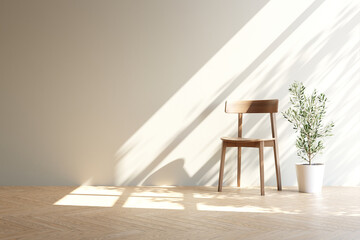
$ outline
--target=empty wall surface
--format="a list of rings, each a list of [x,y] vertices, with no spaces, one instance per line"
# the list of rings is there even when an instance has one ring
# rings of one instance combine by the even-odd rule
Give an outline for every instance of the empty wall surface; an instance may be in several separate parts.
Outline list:
[[[315,88],[329,97],[328,119],[335,122],[334,136],[326,140],[326,150],[317,160],[326,164],[324,185],[360,185],[360,58],[360,5],[358,0],[298,0],[294,1],[280,0],[233,0],[219,1],[211,0],[185,1],[165,0],[76,0],[0,0],[0,185],[217,185],[221,136],[236,136],[236,115],[223,113],[226,99],[280,99],[279,111],[284,111],[289,105],[288,85],[295,81],[302,81],[310,91]],[[291,126],[279,113],[277,116],[282,179],[285,186],[296,185],[295,163],[300,161],[296,154],[295,135]],[[256,149],[243,149],[242,182],[243,186],[259,186],[258,154]],[[255,115],[244,116],[244,137],[270,137],[269,116]],[[225,168],[225,185],[234,185],[236,177],[236,151],[228,150]],[[276,186],[272,150],[265,149],[265,185]]]

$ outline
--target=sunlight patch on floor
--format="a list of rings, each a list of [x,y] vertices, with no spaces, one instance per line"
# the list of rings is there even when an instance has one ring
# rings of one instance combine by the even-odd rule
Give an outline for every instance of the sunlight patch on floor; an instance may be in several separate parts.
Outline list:
[[[54,205],[69,206],[78,206],[101,207],[113,207],[119,198],[122,193],[122,189],[115,187],[88,186],[80,186],[74,190],[69,194],[65,196],[56,202],[55,201]]]
[[[86,195],[71,195],[69,194],[64,197],[55,203],[53,204],[55,205],[68,206],[80,206],[99,207],[111,207],[115,204],[119,197],[117,196],[106,196]]]
[[[230,212],[234,212],[253,213],[273,213],[292,214],[299,214],[298,212],[294,212],[284,211],[278,208],[265,208],[253,206],[220,206],[210,205],[202,203],[197,203],[196,206],[198,211],[213,211]]]
[[[155,192],[147,191],[143,191],[141,192],[136,192],[131,194],[131,196],[138,197],[159,197],[176,198],[182,198],[184,196],[183,193],[177,192]]]
[[[181,198],[166,198],[160,197],[162,198],[154,197],[129,197],[122,207],[127,208],[133,208],[152,209],[156,209],[177,210],[184,210],[183,204],[179,203],[184,200]]]
[[[79,194],[98,195],[106,195],[119,196],[122,194],[122,190],[118,188],[114,187],[109,187],[91,186],[80,186],[70,193],[73,194]]]

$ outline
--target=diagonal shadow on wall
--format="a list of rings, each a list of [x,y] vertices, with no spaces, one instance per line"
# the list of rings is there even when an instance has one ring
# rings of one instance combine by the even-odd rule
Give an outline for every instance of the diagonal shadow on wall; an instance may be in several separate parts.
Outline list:
[[[293,32],[310,16],[321,6],[324,0],[315,1],[286,28],[255,60],[253,60],[249,66],[237,76],[235,76],[226,83],[223,88],[213,100],[208,105],[205,109],[201,111],[195,119],[180,131],[178,135],[174,137],[160,153],[155,157],[153,161],[140,172],[134,176],[132,176],[120,184],[125,185],[139,185],[163,160],[167,156],[198,126],[209,116],[218,105],[222,104],[225,99],[232,93],[234,89],[240,86],[244,79],[251,75],[257,67],[265,61]],[[212,163],[207,164],[200,172],[206,171],[206,167],[211,167]],[[116,159],[121,162],[123,158]]]

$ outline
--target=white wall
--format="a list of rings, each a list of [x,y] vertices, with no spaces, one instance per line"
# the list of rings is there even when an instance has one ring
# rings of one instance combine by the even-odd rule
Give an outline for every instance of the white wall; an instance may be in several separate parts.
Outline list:
[[[302,81],[311,89],[315,88],[326,93],[330,101],[328,118],[336,122],[335,136],[328,139],[326,152],[317,160],[326,162],[325,185],[360,185],[359,171],[360,121],[360,56],[360,7],[358,1],[317,0],[279,1],[258,0],[254,1],[207,1],[130,0],[126,1],[0,0],[0,185],[74,185],[85,184],[108,185],[216,185],[220,153],[221,135],[236,135],[236,116],[224,114],[224,101],[229,98],[250,99],[280,98],[280,112],[288,106],[288,85],[295,80]],[[295,137],[290,125],[278,114],[282,185],[296,185],[294,164],[298,161],[294,144]],[[243,156],[243,185],[259,185],[257,150],[245,149]],[[255,115],[245,118],[244,136],[270,137],[269,118]],[[225,176],[226,184],[233,184],[235,179],[235,150],[229,150]],[[275,185],[272,151],[266,149],[266,185]]]

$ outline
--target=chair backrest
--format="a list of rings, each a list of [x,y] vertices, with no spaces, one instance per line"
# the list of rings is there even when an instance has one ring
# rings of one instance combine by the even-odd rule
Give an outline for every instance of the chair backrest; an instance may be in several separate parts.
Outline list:
[[[277,113],[278,111],[278,99],[272,99],[270,100],[241,100],[227,101],[225,104],[225,112],[228,113]]]
[[[278,111],[278,99],[272,99],[270,100],[240,100],[230,101],[225,103],[225,112],[228,113],[237,113],[238,115],[238,137],[242,137],[242,125],[243,113],[270,113],[271,127],[272,133],[272,137],[276,139],[277,138],[276,127],[276,119],[275,115]]]

